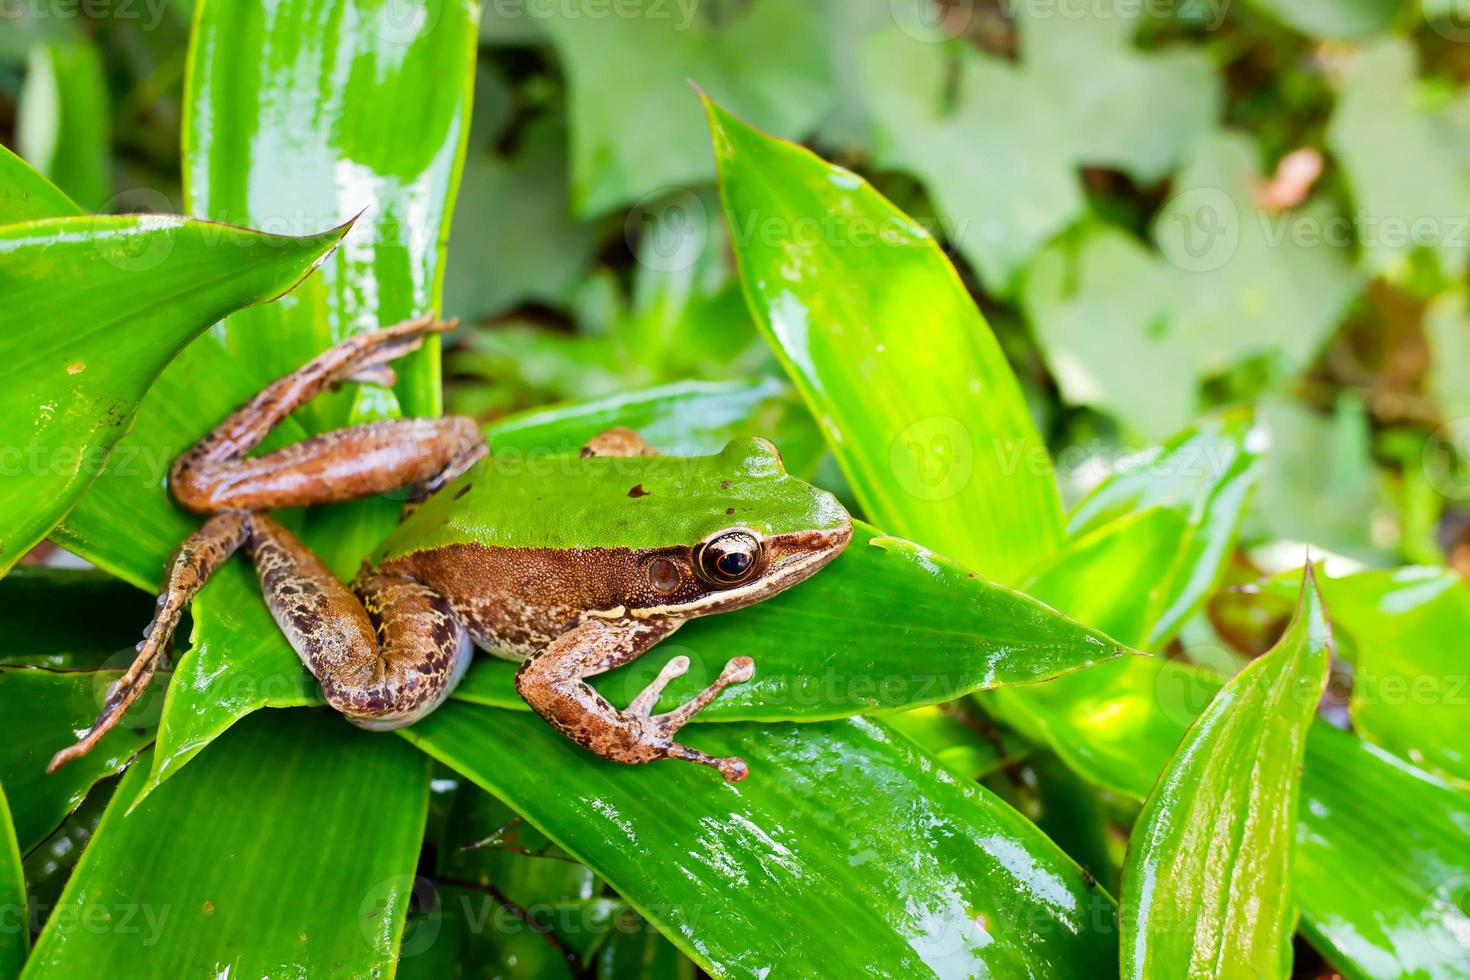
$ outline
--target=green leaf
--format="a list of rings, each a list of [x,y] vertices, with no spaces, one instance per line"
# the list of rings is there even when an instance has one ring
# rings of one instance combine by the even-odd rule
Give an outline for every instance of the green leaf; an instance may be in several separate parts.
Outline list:
[[[1268,357],[1280,371],[1295,372],[1306,367],[1332,332],[1361,288],[1341,227],[1342,218],[1323,205],[1312,204],[1276,214],[1264,210],[1256,204],[1260,150],[1248,136],[1224,130],[1202,141],[1171,186],[1171,195],[1154,220],[1154,235],[1179,284],[1171,329],[1188,338],[1196,351],[1191,368],[1203,376],[1221,372],[1249,357]]]
[[[1194,355],[1187,338],[1170,326],[1177,282],[1163,263],[1126,232],[1104,225],[1089,225],[1075,240],[1065,237],[1040,252],[1027,270],[1020,296],[1023,309],[1065,401],[1071,404],[1093,406],[1115,417],[1128,431],[1152,440],[1179,430],[1192,417],[1197,398],[1197,379],[1188,367]],[[1138,384],[1139,377],[1149,377],[1149,384]]]
[[[82,214],[82,210],[51,182],[4,146],[0,144],[0,224]]]
[[[416,744],[509,803],[556,843],[593,869],[700,965],[715,976],[748,977],[777,974],[858,975],[881,963],[888,972],[949,975],[1091,975],[1115,956],[1113,902],[1026,820],[979,786],[961,781],[902,739],[869,721],[774,726],[703,725],[698,740],[705,749],[745,755],[753,775],[739,785],[718,783],[690,766],[621,767],[590,756],[532,716],[451,702],[403,734]],[[839,846],[853,827],[863,827],[862,839]]]
[[[0,651],[0,663],[28,664],[53,668],[95,667],[124,649],[131,651],[131,640],[124,641],[138,624],[147,622],[156,609],[150,597],[113,577],[98,571],[21,564],[0,580],[0,633],[5,639]],[[129,628],[122,632],[118,624],[126,624]]]
[[[17,110],[16,140],[22,156],[89,212],[102,210],[111,196],[109,98],[100,52],[89,36],[79,31],[33,43]]]
[[[685,677],[668,685],[658,704],[669,709],[704,689],[736,648],[756,661],[755,679],[728,691],[698,715],[700,721],[819,719],[886,712],[953,699],[971,691],[1033,682],[1129,653],[1107,635],[1063,617],[1030,597],[976,577],[974,573],[911,542],[882,535],[858,522],[851,544],[818,578],[740,612],[696,619],[656,650],[593,682],[615,705],[629,702],[673,655],[686,655],[693,666]],[[499,707],[526,709],[514,689],[514,664],[481,656],[455,693],[456,698]]]
[[[1028,590],[1086,622],[1099,626],[1124,643],[1158,653],[1219,585],[1266,461],[1269,438],[1250,410],[1235,410],[1201,420],[1159,448],[1129,461],[1074,508],[1068,519],[1075,546],[1085,537],[1154,508],[1168,509],[1185,522],[1173,540],[1173,550],[1154,565],[1146,580],[1154,583],[1149,601],[1140,603],[1137,591],[1127,602],[1108,605],[1122,615],[1126,606],[1139,608],[1142,632],[1106,630],[1099,619],[1091,619],[1074,610],[1074,602],[1091,601],[1101,614],[1106,600],[1074,590],[1065,596],[1033,586]]]
[[[1067,134],[1050,123],[1052,104],[1018,67],[963,46],[942,57],[940,47],[897,29],[880,33],[868,43],[863,62],[874,126],[875,161],[878,166],[906,171],[922,182],[945,220],[944,236],[955,244],[975,268],[988,289],[1005,295],[1032,257],[1050,239],[1084,212],[1084,195],[1070,158]],[[880,223],[869,234],[885,229]]]
[[[87,730],[101,710],[108,686],[121,675],[121,670],[60,671],[14,666],[0,668],[0,715],[6,722],[5,736],[0,742],[0,780],[14,800],[15,832],[23,850],[30,851],[54,831],[97,782],[122,770],[132,758],[152,741],[162,696],[160,688],[142,698],[92,752],[51,775],[45,771],[51,755],[75,741],[79,732]]]
[[[1353,664],[1353,683],[1349,704],[1354,730],[1372,742],[1470,789],[1470,689],[1466,683],[1463,640],[1470,632],[1470,588],[1456,572],[1448,568],[1408,567],[1318,578],[1333,615],[1334,630],[1347,641],[1338,649]],[[1268,587],[1281,595],[1301,576],[1293,574],[1272,579]]]
[[[147,774],[147,765],[135,765],[125,778],[33,950],[27,977],[134,975],[140,963],[159,976],[392,975],[425,824],[429,785],[427,761],[398,741],[356,731],[340,719],[318,712],[274,712],[241,724],[209,755],[124,815]]]
[[[1461,92],[1453,103],[1430,108],[1417,75],[1416,53],[1407,38],[1384,38],[1367,46],[1348,68],[1327,134],[1328,144],[1343,167],[1358,213],[1356,228],[1366,267],[1373,273],[1400,280],[1407,278],[1412,253],[1421,248],[1429,254],[1444,279],[1461,280],[1470,249],[1460,216],[1470,212],[1470,183],[1463,139],[1465,113],[1470,110],[1470,97]]]
[[[822,161],[802,148],[764,136],[707,101],[721,172],[721,188],[749,304],[759,324],[817,419],[867,516],[895,535],[944,544],[949,556],[1000,582],[1012,582],[1061,542],[1061,511],[1049,459],[1000,347],[953,269],[932,238],[857,176]]]
[[[1208,975],[1226,968],[1258,976],[1289,975],[1294,914],[1289,895],[1299,775],[1308,730],[1327,680],[1331,635],[1320,595],[1310,575],[1304,581],[1296,617],[1275,648],[1246,666],[1222,688],[1187,731],[1147,800],[1132,832],[1123,877],[1120,944],[1124,976]]]
[[[17,977],[26,958],[29,942],[28,915],[25,884],[22,874],[22,862],[2,780],[0,780],[0,911],[5,917],[0,929],[0,980],[12,980]]]
[[[185,184],[191,210],[217,218],[235,214],[262,226],[318,226],[367,208],[340,251],[290,304],[230,319],[221,329],[227,356],[205,343],[190,350],[188,368],[166,378],[151,397],[191,405],[185,418],[163,405],[146,445],[148,457],[169,460],[261,386],[294,369],[338,339],[437,309],[448,217],[467,134],[475,35],[475,5],[467,0],[444,3],[434,16],[405,22],[391,0],[361,0],[344,6],[320,0],[297,0],[268,9],[240,0],[207,0],[197,20],[186,101]],[[150,789],[173,773],[235,720],[259,707],[314,703],[319,692],[269,616],[247,569],[235,561],[196,598],[194,647],[179,661],[165,704]],[[366,389],[318,399],[295,416],[310,431],[396,414],[431,415],[439,413],[438,348],[432,343],[394,366],[399,378],[393,393]],[[375,499],[306,513],[301,536],[340,576],[355,570],[361,555],[395,524],[402,501]],[[192,389],[206,376],[229,397],[225,407],[211,396],[207,415]],[[144,520],[177,525],[161,492]],[[321,51],[334,51],[345,77],[321,64]],[[308,127],[295,109],[302,104],[314,106]],[[287,425],[275,439],[299,439],[299,430]],[[141,569],[148,582],[162,571],[158,564]]]
[[[1308,735],[1298,816],[1297,859],[1292,881],[1294,898],[1302,909],[1302,930],[1348,976],[1366,978],[1399,974],[1446,978],[1460,976],[1470,952],[1470,914],[1464,899],[1470,880],[1470,798],[1406,763],[1350,735],[1317,722]],[[1024,690],[1014,689],[984,695],[987,705],[1032,740],[1051,747],[1074,770],[1110,790],[1143,801],[1191,723],[1223,685],[1212,673],[1159,659],[1129,657]]]
[[[596,215],[647,196],[706,182],[714,176],[703,120],[687,86],[691,80],[778,134],[803,138],[821,121],[833,96],[827,63],[810,53],[824,49],[825,26],[820,10],[803,0],[757,0],[739,12],[723,6],[638,0],[622,3],[613,16],[596,0],[570,0],[541,22],[557,49],[568,77],[574,207],[580,215]]]
[[[200,332],[229,312],[277,297],[302,279],[340,239],[341,230],[293,240],[179,217],[141,216],[56,218],[0,227],[0,286],[6,297],[0,316],[4,366],[0,368],[0,418],[5,419],[6,476],[0,500],[0,573],[8,569],[61,518],[101,470],[108,452],[128,428],[139,401],[170,359]]]

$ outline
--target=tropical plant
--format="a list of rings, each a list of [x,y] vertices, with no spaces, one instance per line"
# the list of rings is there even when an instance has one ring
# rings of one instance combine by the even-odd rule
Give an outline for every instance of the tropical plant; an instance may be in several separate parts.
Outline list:
[[[1028,42],[1014,65],[932,37],[926,4],[855,13],[845,49],[816,5],[770,0],[732,11],[639,5],[635,15],[593,18],[591,0],[541,18],[450,0],[418,7],[393,0],[196,0],[182,100],[182,214],[98,214],[110,183],[98,45],[86,32],[31,39],[24,161],[0,147],[0,624],[0,980],[13,976],[952,976],[1470,975],[1470,743],[1456,642],[1470,619],[1470,590],[1450,567],[1378,568],[1250,563],[1241,539],[1270,540],[1254,501],[1322,478],[1283,480],[1266,417],[1370,276],[1451,297],[1461,269],[1442,251],[1344,256],[1243,238],[1220,266],[1193,269],[1168,215],[1199,231],[1198,189],[1250,213],[1251,154],[1214,123],[1215,69],[1186,41],[1135,50],[1132,19],[1106,9],[1067,25],[1018,7]],[[132,650],[171,551],[198,523],[167,496],[168,463],[244,399],[340,338],[440,309],[446,278],[459,313],[508,321],[400,362],[393,388],[351,385],[292,416],[267,447],[361,420],[442,412],[441,376],[502,458],[566,452],[613,424],[632,427],[665,453],[710,453],[741,434],[773,438],[790,471],[837,491],[859,519],[852,545],[809,583],[742,611],[699,620],[597,686],[621,705],[677,654],[696,665],[665,697],[681,701],[735,651],[754,656],[759,674],[703,711],[690,742],[751,764],[739,785],[691,765],[618,766],[590,756],[526,710],[506,662],[480,658],[447,704],[397,735],[360,732],[332,713],[271,619],[243,562],[226,565],[195,602],[168,675],[91,754],[49,776],[45,761],[89,725]],[[1114,460],[1083,494],[1055,462],[1004,306],[993,332],[974,295],[1022,309],[1067,402],[1099,406],[1126,434],[1156,436],[1211,407],[1159,446]],[[344,578],[396,522],[401,500],[373,499],[282,516]],[[1082,193],[1079,165],[1175,186],[1157,212],[1157,255]],[[1394,18],[1381,4],[1321,4],[1313,16],[1261,0],[1256,5],[1303,34],[1377,36]],[[567,118],[533,113],[541,67],[477,65],[477,47],[509,44],[566,58]],[[790,90],[826,91],[854,49],[891,83],[827,119]],[[1329,135],[1354,176],[1374,177],[1362,136],[1371,83],[1351,76]],[[1088,71],[1147,99],[1130,114],[1097,121],[1063,96]],[[860,176],[743,122],[733,109],[787,135],[872,151],[886,195]],[[1453,507],[1409,488],[1404,468],[1398,513],[1405,543]],[[1376,39],[1351,73],[1413,77],[1397,42]],[[635,258],[591,270],[608,213]],[[20,563],[44,539],[86,561],[82,570]],[[1219,311],[1263,289],[1270,301],[1235,331]],[[953,219],[938,236],[893,202],[900,197]],[[1066,145],[1023,124],[1031,112],[1069,119]],[[1079,347],[1095,317],[1124,353]],[[1299,312],[1311,337],[1283,339],[1279,319]],[[575,320],[575,332],[545,328],[546,309]],[[1346,463],[1348,478],[1372,481],[1363,453]],[[1142,384],[1143,364],[1183,373]],[[1262,350],[1283,361],[1253,380]],[[992,166],[1017,185],[973,179]]]

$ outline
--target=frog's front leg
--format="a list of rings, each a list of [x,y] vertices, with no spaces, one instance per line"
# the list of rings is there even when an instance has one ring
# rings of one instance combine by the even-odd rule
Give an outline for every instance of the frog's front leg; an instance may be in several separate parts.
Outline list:
[[[641,764],[663,759],[682,759],[715,767],[728,781],[739,781],[747,776],[747,765],[738,757],[717,758],[673,741],[676,733],[728,685],[750,680],[754,665],[748,656],[731,659],[715,682],[682,706],[659,716],[649,713],[665,685],[688,669],[687,657],[675,657],[625,711],[618,711],[585,680],[633,660],[676,630],[682,621],[654,622],[630,619],[591,619],[557,638],[547,648],[526,660],[517,673],[515,686],[524,700],[558,730],[598,755],[624,764]]]

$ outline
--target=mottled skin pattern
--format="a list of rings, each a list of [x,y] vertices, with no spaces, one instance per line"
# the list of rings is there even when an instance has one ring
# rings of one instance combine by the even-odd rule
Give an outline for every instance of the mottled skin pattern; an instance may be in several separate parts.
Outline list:
[[[523,698],[557,729],[601,756],[627,764],[674,758],[709,764],[732,781],[746,776],[745,764],[737,758],[715,758],[673,741],[674,734],[728,685],[749,680],[755,667],[748,657],[734,657],[713,684],[682,706],[659,716],[650,713],[665,685],[688,670],[688,658],[676,657],[626,709],[617,710],[585,681],[636,658],[692,617],[748,606],[808,577],[838,554],[850,538],[850,520],[833,498],[785,476],[774,448],[760,440],[687,461],[688,480],[668,461],[644,463],[631,487],[604,463],[657,455],[634,431],[614,428],[593,438],[581,450],[586,463],[567,480],[499,481],[475,466],[489,451],[472,419],[394,419],[326,433],[261,457],[245,457],[280,420],[322,391],[348,381],[392,384],[391,360],[419,347],[425,334],[453,328],[427,318],[351,338],[261,391],[175,462],[170,489],[185,507],[214,515],[182,544],[134,665],[114,686],[97,721],[81,741],[54,756],[52,770],[90,749],[146,688],[183,610],[215,569],[243,546],[256,568],[267,607],[333,707],[364,728],[385,729],[408,724],[438,707],[460,680],[476,646],[523,663],[516,684]],[[413,516],[348,588],[265,510],[347,500],[412,487]],[[527,510],[546,541],[534,547],[506,543],[508,522],[486,524],[483,511],[500,493]],[[553,543],[599,522],[639,546]],[[455,511],[479,482],[478,511]],[[463,475],[457,489],[426,499]]]

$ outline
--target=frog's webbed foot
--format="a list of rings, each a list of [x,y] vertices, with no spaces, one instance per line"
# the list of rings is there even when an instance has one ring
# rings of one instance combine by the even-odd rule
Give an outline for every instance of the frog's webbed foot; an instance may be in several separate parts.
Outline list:
[[[565,735],[602,757],[625,764],[641,764],[664,759],[680,759],[710,766],[731,782],[743,780],[749,769],[739,757],[716,757],[674,741],[675,734],[729,685],[750,680],[755,668],[749,657],[733,658],[713,683],[689,701],[668,712],[657,715],[650,714],[665,686],[689,670],[688,657],[675,656],[623,712],[616,709],[585,681],[635,658],[678,628],[679,622],[663,623],[592,619],[563,635],[544,650],[526,661],[516,676],[517,689],[528,704]]]

